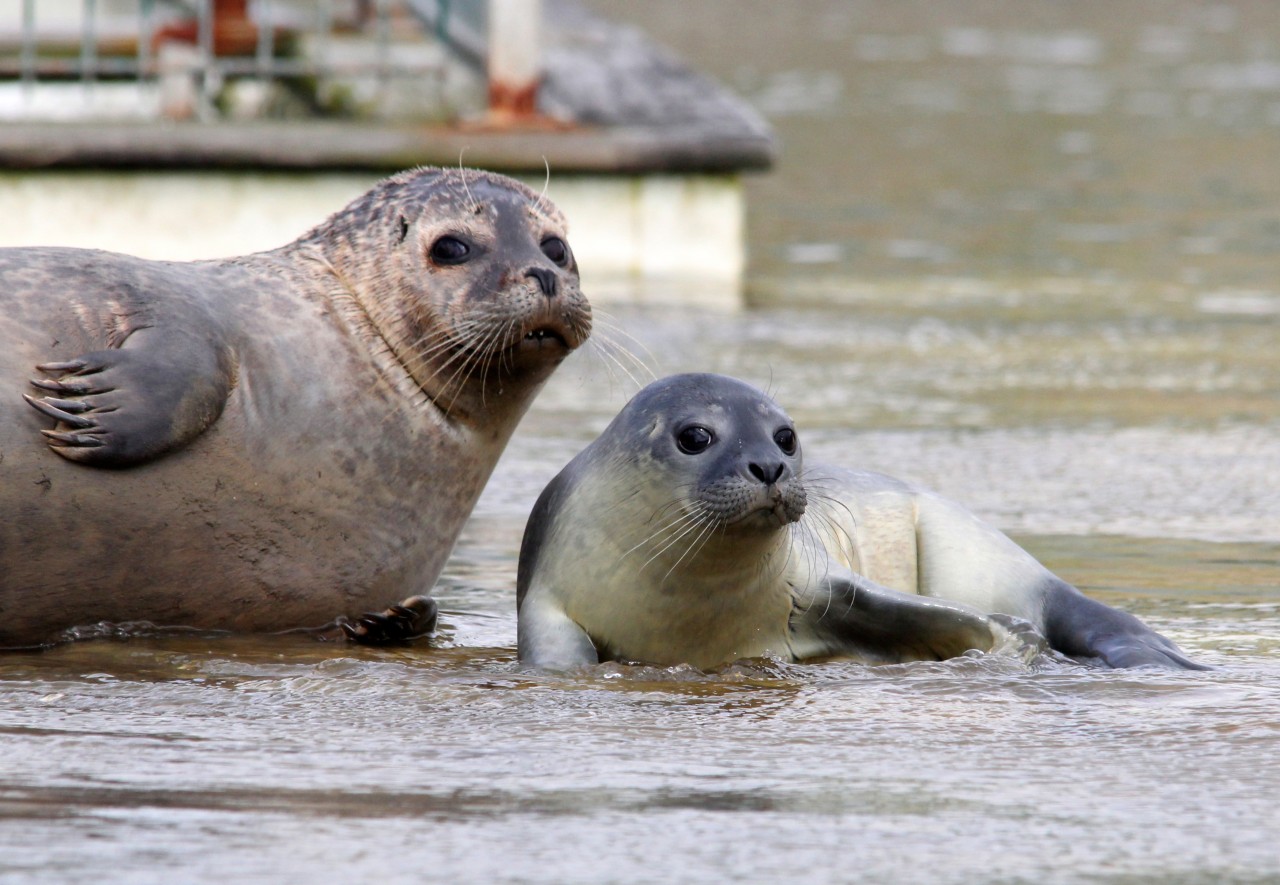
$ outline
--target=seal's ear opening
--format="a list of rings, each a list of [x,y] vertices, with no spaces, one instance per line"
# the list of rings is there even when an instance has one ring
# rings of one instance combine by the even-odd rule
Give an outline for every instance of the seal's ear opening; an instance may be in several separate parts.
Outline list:
[[[398,244],[403,244],[407,236],[409,228],[409,224],[405,216],[401,215],[399,218],[399,233]]]

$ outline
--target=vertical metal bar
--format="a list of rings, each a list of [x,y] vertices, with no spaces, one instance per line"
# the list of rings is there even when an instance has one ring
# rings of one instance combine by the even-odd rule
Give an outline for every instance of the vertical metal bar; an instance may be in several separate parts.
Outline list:
[[[257,34],[256,56],[256,65],[259,78],[264,78],[269,76],[274,55],[274,31],[271,4],[270,0],[258,0],[255,5]]]
[[[21,76],[25,94],[29,100],[35,85],[36,75],[36,65],[35,0],[24,0],[22,10]]]
[[[151,44],[154,33],[154,0],[141,0],[138,9],[138,35],[136,47],[136,80],[140,83],[151,76]]]
[[[96,75],[97,45],[96,46],[97,6],[96,0],[83,0],[82,9],[83,14],[80,58],[81,78],[87,88]]]
[[[315,56],[314,63],[317,77],[321,77],[329,73],[330,63],[329,55],[330,49],[330,37],[333,27],[333,12],[331,0],[320,0],[318,7],[318,17]]]
[[[447,43],[448,40],[451,8],[451,0],[437,0],[437,10],[435,30],[437,38],[443,43]]]
[[[541,0],[488,0],[488,58],[487,69],[490,113],[506,117],[531,116],[535,110],[540,68],[539,50],[541,23]]]
[[[213,104],[213,93],[216,79],[214,69],[215,60],[214,49],[214,18],[212,8],[212,0],[198,0],[198,24],[197,37],[200,59],[200,104],[198,115],[206,115]]]
[[[377,76],[377,103],[379,107],[385,106],[389,89],[390,73],[390,12],[388,0],[377,0],[376,8],[377,24],[377,31],[376,40],[378,59]]]

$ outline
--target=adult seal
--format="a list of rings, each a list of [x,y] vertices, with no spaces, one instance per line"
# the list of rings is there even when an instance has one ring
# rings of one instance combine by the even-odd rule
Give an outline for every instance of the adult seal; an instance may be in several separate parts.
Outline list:
[[[46,644],[74,625],[129,621],[246,631],[274,631],[354,616],[430,590],[497,459],[532,399],[560,362],[589,336],[591,319],[560,211],[512,179],[476,171],[421,169],[390,177],[296,241],[277,250],[217,261],[172,264],[91,250],[32,248],[0,250],[0,392],[0,493],[0,647]],[[431,607],[420,602],[392,612],[392,621],[411,621]]]
[[[1113,667],[1150,666],[1197,668],[1173,644],[1130,615],[1084,596],[1003,535],[957,504],[884,475],[823,465],[805,467],[795,425],[773,401],[754,387],[723,376],[695,374],[669,377],[648,386],[629,402],[600,436],[568,464],[539,497],[527,525],[518,568],[518,639],[520,660],[541,667],[564,668],[610,660],[710,668],[744,658],[771,655],[793,660],[843,655],[871,662],[941,659],[998,645],[1018,619],[1031,623],[1054,648],[1074,657],[1096,658]]]

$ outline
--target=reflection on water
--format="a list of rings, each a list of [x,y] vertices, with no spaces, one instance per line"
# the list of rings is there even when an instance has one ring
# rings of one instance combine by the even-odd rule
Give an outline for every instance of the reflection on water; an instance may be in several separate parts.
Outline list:
[[[722,370],[767,387],[796,417],[807,456],[876,468],[941,489],[1010,531],[1054,569],[1098,597],[1136,612],[1217,670],[1201,673],[1097,670],[1013,647],[997,655],[884,667],[747,661],[718,673],[609,666],[573,679],[525,672],[515,663],[514,568],[524,518],[541,488],[615,413],[636,386],[596,352],[576,355],[547,387],[497,469],[440,585],[441,634],[412,649],[362,650],[292,635],[275,639],[178,635],[80,643],[42,654],[0,656],[0,881],[25,882],[367,881],[597,882],[602,881],[1260,881],[1280,879],[1280,767],[1280,297],[1272,284],[1278,90],[1272,61],[1280,14],[1267,5],[815,2],[787,4],[655,1],[626,8],[673,15],[654,28],[743,88],[785,131],[787,157],[778,176],[751,182],[757,294],[789,294],[788,303],[730,316],[666,309],[613,311],[655,371]]]

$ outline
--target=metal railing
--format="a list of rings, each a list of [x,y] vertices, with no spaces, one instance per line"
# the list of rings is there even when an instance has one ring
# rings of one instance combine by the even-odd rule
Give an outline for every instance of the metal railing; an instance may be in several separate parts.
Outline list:
[[[37,119],[58,103],[79,105],[87,117],[112,116],[111,103],[102,101],[99,87],[132,87],[138,98],[130,113],[136,117],[215,120],[228,114],[225,89],[235,82],[282,85],[292,91],[363,92],[362,106],[376,117],[395,84],[442,95],[453,81],[468,79],[462,63],[445,46],[467,45],[471,54],[488,24],[490,4],[509,0],[184,0],[22,0],[16,20],[0,18],[0,118]],[[313,115],[353,116],[342,103],[313,100],[304,100]],[[460,113],[457,95],[439,101],[441,116]],[[478,109],[484,111],[484,76],[478,72]],[[53,100],[38,101],[46,87],[58,88]],[[537,0],[520,0],[537,15]],[[67,87],[77,86],[80,94],[72,99]]]

